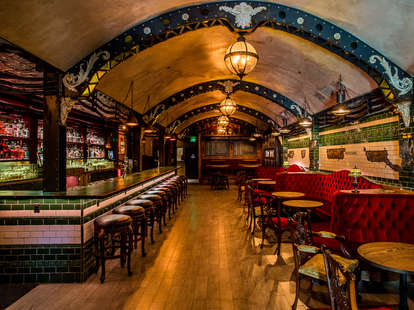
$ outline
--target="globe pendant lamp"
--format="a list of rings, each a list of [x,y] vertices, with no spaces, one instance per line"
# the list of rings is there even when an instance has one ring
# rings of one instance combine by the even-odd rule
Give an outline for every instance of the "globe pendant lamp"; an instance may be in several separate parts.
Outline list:
[[[237,75],[241,79],[255,68],[259,57],[255,49],[251,44],[247,42],[243,36],[240,36],[235,43],[234,43],[228,48],[224,57],[225,64],[228,70],[233,74]]]
[[[229,123],[229,118],[227,116],[223,115],[219,117],[217,123],[219,128],[220,127],[226,127]]]
[[[220,104],[219,109],[222,114],[226,116],[230,116],[236,112],[237,108],[237,106],[233,99],[231,99],[228,95]]]

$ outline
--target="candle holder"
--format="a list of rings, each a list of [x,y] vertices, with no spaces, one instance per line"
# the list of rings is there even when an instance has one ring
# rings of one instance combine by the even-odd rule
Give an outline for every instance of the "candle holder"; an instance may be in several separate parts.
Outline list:
[[[359,168],[358,169],[356,165],[355,166],[353,169],[352,168],[348,176],[353,177],[354,179],[354,188],[352,192],[355,193],[359,193],[359,190],[357,189],[358,181],[358,176],[359,178],[362,174]]]

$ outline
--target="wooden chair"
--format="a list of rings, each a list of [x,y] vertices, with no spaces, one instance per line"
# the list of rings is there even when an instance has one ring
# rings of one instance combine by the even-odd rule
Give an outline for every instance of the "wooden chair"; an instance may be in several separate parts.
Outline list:
[[[321,250],[324,260],[330,297],[331,305],[331,309],[336,310],[358,310],[355,281],[356,277],[353,272],[344,268],[344,267],[335,255],[330,252],[325,246],[321,246]],[[375,308],[369,308],[372,309],[391,310],[391,308],[382,306]],[[366,310],[370,310],[365,308],[364,308]]]
[[[247,176],[245,173],[241,173],[238,177],[237,181],[238,189],[238,200],[241,201],[243,200],[243,193],[245,196],[246,190],[246,186]],[[245,200],[246,202],[246,199]]]
[[[323,253],[322,255],[320,248],[312,245],[312,235],[321,236],[325,238],[329,238],[336,239],[343,244],[344,240],[343,236],[338,236],[333,233],[321,232],[310,232],[303,224],[303,220],[299,217],[305,217],[307,213],[299,212],[294,215],[297,224],[296,231],[291,232],[294,237],[294,242],[292,243],[295,266],[294,272],[296,284],[296,292],[294,304],[292,306],[292,310],[296,309],[300,291],[301,279],[306,278],[313,280],[321,281],[326,283],[328,280],[326,274]],[[348,258],[333,254],[335,258],[344,270],[351,272],[355,270],[358,265],[358,260]],[[343,255],[349,257],[349,255],[344,246],[340,246],[343,250]],[[310,291],[312,291],[312,284],[310,287]]]

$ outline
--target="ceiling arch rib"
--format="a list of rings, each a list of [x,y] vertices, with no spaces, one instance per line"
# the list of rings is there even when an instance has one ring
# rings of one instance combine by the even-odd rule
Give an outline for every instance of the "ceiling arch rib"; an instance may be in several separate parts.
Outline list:
[[[89,96],[105,74],[127,59],[146,49],[164,41],[191,31],[220,25],[228,28],[232,31],[247,31],[262,27],[280,30],[302,38],[332,52],[363,70],[377,82],[389,100],[409,98],[413,83],[410,75],[378,51],[347,31],[326,20],[302,10],[279,4],[255,1],[248,4],[256,8],[263,8],[259,14],[252,14],[251,19],[244,23],[240,23],[239,16],[228,10],[241,3],[238,1],[223,1],[210,4],[204,4],[185,7],[166,13],[136,25],[123,33],[92,53],[70,69],[66,77],[66,86],[78,90],[84,96]],[[109,59],[105,59],[108,54],[110,55]],[[97,57],[101,54],[105,57]],[[222,8],[227,6],[227,10]]]
[[[208,112],[203,112],[195,115],[185,120],[177,125],[172,123],[170,128],[172,128],[170,133],[180,134],[183,130],[192,124],[200,120],[208,118],[216,118],[222,114],[216,111],[206,111]],[[248,114],[242,113],[236,113],[229,118],[232,119],[238,119],[249,123],[253,126],[257,128],[262,131],[268,130],[268,125],[259,119]]]
[[[191,134],[191,129],[193,128],[197,130],[195,131],[203,131],[207,128],[208,131],[208,127],[205,125],[209,125],[214,122],[215,122],[216,118],[215,117],[211,117],[209,118],[205,118],[197,121],[185,128],[180,132],[179,136],[184,136],[188,134]],[[230,117],[230,124],[234,124],[242,126],[247,132],[254,132],[256,128],[254,125],[246,121],[232,117]]]
[[[199,114],[210,112],[215,112],[221,114],[218,110],[218,104],[209,104],[211,105],[206,105],[192,110],[185,113],[181,115],[173,121],[169,123],[166,127],[168,132],[174,132],[175,128],[177,128],[180,124],[184,122],[188,119]],[[256,119],[261,121],[269,127],[273,129],[279,128],[278,124],[274,120],[270,118],[266,115],[254,109],[244,106],[238,105],[236,114],[233,114],[233,116],[239,114],[239,113],[246,114]]]
[[[304,110],[302,107],[283,95],[259,84],[245,81],[241,81],[233,79],[227,79],[223,80],[217,80],[196,84],[172,95],[145,112],[143,119],[147,122],[153,122],[157,121],[162,113],[166,112],[171,108],[184,102],[189,99],[202,94],[217,91],[221,91],[223,100],[225,98],[226,88],[231,89],[232,97],[238,91],[254,94],[270,102],[272,102],[285,109],[290,111],[295,115],[299,117],[310,112]],[[275,108],[276,111],[279,111]]]

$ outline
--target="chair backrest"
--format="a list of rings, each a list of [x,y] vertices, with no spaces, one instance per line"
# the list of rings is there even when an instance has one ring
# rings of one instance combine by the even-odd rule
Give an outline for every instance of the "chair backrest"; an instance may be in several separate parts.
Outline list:
[[[342,267],[335,259],[331,254],[323,245],[321,249],[324,259],[325,267],[331,303],[331,309],[336,310],[356,310],[358,309],[357,305],[355,287],[355,276],[352,272],[344,271]]]

